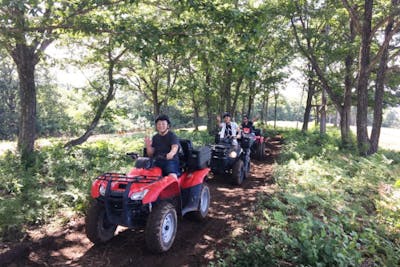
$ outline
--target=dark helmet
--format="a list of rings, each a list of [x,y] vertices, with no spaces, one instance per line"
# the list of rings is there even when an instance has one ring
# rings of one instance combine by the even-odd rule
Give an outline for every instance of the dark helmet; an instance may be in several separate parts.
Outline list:
[[[170,121],[168,116],[164,114],[160,114],[160,116],[159,114],[155,120],[155,124],[159,121],[167,121],[167,124],[170,125]]]
[[[230,113],[228,112],[227,112],[223,114],[223,118],[227,117],[231,117]]]

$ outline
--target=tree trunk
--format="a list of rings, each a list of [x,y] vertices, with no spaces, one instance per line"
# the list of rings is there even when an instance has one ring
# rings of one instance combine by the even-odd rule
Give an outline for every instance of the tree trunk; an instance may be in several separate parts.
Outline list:
[[[340,107],[337,106],[337,109],[340,115],[340,123],[341,139],[342,147],[347,148],[351,146],[352,141],[350,137],[351,110],[352,102],[353,75],[353,69],[352,67],[354,63],[354,56],[351,52],[346,56],[345,61],[345,73],[344,86],[345,84],[344,92],[343,105]],[[350,18],[349,29],[350,27],[350,32],[349,43],[352,44],[355,39],[355,35],[354,22],[352,18]]]
[[[153,106],[153,113],[155,117],[160,114],[161,110],[161,105],[158,99],[158,92],[157,83],[152,90]]]
[[[274,89],[274,101],[275,99],[274,104],[274,129],[276,128],[277,116],[277,111],[278,97],[279,95],[275,87]]]
[[[104,112],[104,111],[111,100],[114,99],[115,91],[115,86],[113,77],[114,65],[113,63],[110,63],[108,71],[108,76],[109,84],[107,94],[105,98],[103,97],[100,102],[98,106],[96,111],[95,116],[87,129],[83,135],[76,139],[72,140],[68,142],[64,145],[65,148],[69,148],[83,143],[92,135],[100,120]]]
[[[194,126],[195,129],[193,130],[198,131],[199,129],[199,108],[195,106],[194,109],[194,116],[193,120]]]
[[[266,92],[264,94],[262,106],[262,110],[260,116],[261,114],[261,122],[266,124],[267,126],[268,118],[269,98],[269,94],[270,93]]]
[[[235,94],[233,100],[232,107],[231,105],[230,111],[232,115],[235,113],[238,100],[240,93],[240,88],[243,81],[244,76],[242,75],[241,75],[238,80],[235,87]]]
[[[242,114],[247,114],[246,110],[246,106],[248,103],[246,101],[246,96],[243,96],[241,106],[241,114],[244,115]]]
[[[18,138],[18,142],[17,146],[20,153],[22,162],[26,162],[34,148],[34,144],[36,135],[36,97],[35,74],[35,66],[39,61],[39,57],[35,54],[34,49],[24,44],[17,44],[14,50],[11,51],[11,55],[17,67],[19,79],[20,112]]]
[[[326,132],[326,122],[327,124],[326,113],[327,102],[326,95],[326,91],[323,87],[322,92],[321,102],[320,115],[320,134],[325,134]]]
[[[361,42],[359,65],[358,81],[357,86],[357,143],[360,155],[366,156],[369,149],[369,143],[367,127],[368,103],[368,86],[370,74],[369,66],[370,62],[371,34],[371,26],[372,16],[373,0],[365,0],[363,21],[362,25]]]
[[[251,116],[253,106],[254,98],[254,97],[255,81],[253,80],[254,81],[250,81],[249,85],[249,89],[248,104],[247,113],[245,113],[249,116]]]
[[[215,125],[215,118],[213,118],[212,106],[211,93],[211,76],[208,66],[205,71],[205,100],[207,119],[207,129],[209,134],[213,134],[214,133]]]
[[[193,122],[195,129],[195,131],[198,131],[199,129],[199,108],[200,110],[199,103],[202,101],[197,101],[196,98],[195,94],[195,90],[193,87],[191,91],[192,96],[193,112]]]
[[[345,91],[343,107],[342,105],[338,110],[340,117],[341,142],[343,147],[347,147],[352,144],[351,143],[350,132],[351,110],[352,101],[351,97],[352,95],[351,91],[352,87],[351,76],[351,68],[349,68],[347,72],[346,70],[345,85]],[[349,67],[351,66],[350,64]]]
[[[232,75],[232,67],[228,67],[224,74],[223,93],[221,96],[224,100],[225,98],[225,106],[224,110],[227,112],[231,112],[231,102],[232,104],[231,93]]]
[[[308,88],[306,105],[304,114],[303,121],[302,132],[306,132],[308,129],[308,123],[310,119],[310,115],[312,107],[312,101],[315,91],[315,85],[312,77],[309,77],[308,82]]]
[[[308,130],[308,122],[310,121],[310,117],[312,106],[312,99],[314,96],[315,90],[314,85],[310,85],[310,79],[309,82],[307,96],[307,100],[306,107],[304,111],[303,126],[301,130],[303,132],[309,131]]]
[[[376,153],[378,150],[379,139],[382,122],[383,104],[384,92],[385,78],[387,69],[387,65],[389,54],[389,49],[390,48],[386,47],[383,52],[379,65],[376,80],[374,106],[373,122],[370,141],[370,147],[368,153],[370,155]],[[393,19],[390,19],[385,29],[385,39],[389,38],[388,36],[392,30],[393,26]],[[392,1],[393,4],[398,1]]]

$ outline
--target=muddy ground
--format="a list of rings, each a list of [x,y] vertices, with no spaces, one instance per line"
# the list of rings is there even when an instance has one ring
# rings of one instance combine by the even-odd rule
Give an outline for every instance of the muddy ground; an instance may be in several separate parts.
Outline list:
[[[239,187],[231,185],[224,177],[214,177],[208,181],[211,193],[211,204],[208,219],[200,223],[184,218],[179,219],[177,235],[173,247],[167,252],[156,256],[146,249],[143,231],[138,231],[118,228],[118,233],[114,238],[104,245],[94,245],[87,239],[84,229],[84,218],[74,218],[63,228],[50,226],[32,230],[29,234],[28,241],[22,244],[11,245],[12,249],[6,249],[6,253],[0,254],[0,265],[12,267],[27,266],[144,266],[204,266],[217,259],[217,252],[222,253],[224,249],[229,248],[233,237],[240,237],[244,232],[244,226],[255,210],[256,198],[259,193],[273,194],[272,171],[273,156],[269,156],[265,161],[259,162],[253,161],[251,165],[251,173],[249,178]]]

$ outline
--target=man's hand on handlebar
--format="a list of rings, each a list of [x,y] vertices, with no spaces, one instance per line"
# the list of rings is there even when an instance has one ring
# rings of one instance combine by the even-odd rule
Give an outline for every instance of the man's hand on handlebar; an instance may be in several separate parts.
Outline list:
[[[168,160],[174,159],[173,158],[175,154],[176,153],[170,152],[166,154],[165,158]]]

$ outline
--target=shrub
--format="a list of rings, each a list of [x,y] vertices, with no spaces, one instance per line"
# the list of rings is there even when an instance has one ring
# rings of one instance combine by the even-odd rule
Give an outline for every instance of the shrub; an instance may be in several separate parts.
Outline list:
[[[236,252],[228,249],[218,262],[222,265],[227,262],[235,262],[249,254],[244,248],[257,246],[264,248],[265,255],[269,255],[276,265],[305,266],[360,266],[364,265],[385,266],[400,266],[400,234],[398,230],[400,225],[400,179],[399,175],[400,165],[398,161],[400,153],[386,152],[375,154],[365,159],[347,151],[338,150],[339,136],[334,134],[320,135],[316,132],[304,134],[298,131],[288,131],[283,133],[287,140],[278,163],[275,167],[274,178],[278,186],[275,195],[262,196],[258,199],[257,214],[251,221],[248,227],[253,239],[244,243],[235,241]],[[254,266],[262,266],[261,262],[251,259]]]

